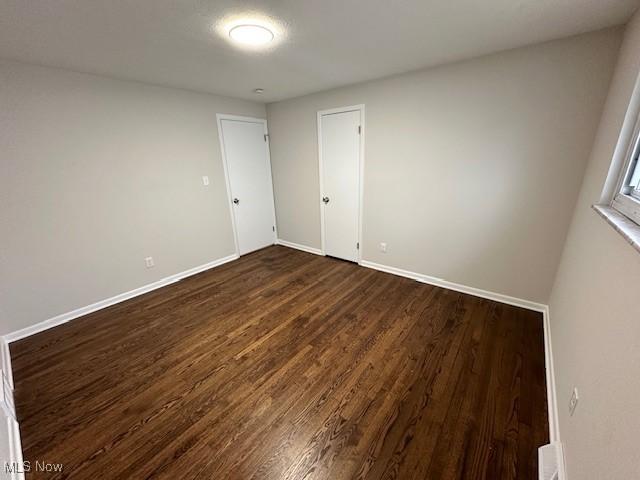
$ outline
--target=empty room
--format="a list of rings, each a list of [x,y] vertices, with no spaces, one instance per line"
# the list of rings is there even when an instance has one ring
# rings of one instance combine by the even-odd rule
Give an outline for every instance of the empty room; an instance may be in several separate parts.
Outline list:
[[[640,478],[640,13],[640,0],[406,0],[402,1],[64,0],[1,0],[0,13],[0,479],[371,480],[628,480]]]

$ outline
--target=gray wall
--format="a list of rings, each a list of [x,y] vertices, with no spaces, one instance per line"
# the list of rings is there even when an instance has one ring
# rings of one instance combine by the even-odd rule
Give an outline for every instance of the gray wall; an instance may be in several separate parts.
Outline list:
[[[422,71],[267,105],[279,238],[312,247],[320,248],[320,219],[316,115],[317,110],[362,103],[366,104],[366,134],[363,219],[363,256],[366,260],[546,304],[621,40],[621,29],[612,29],[493,55]],[[387,254],[378,251],[380,241],[389,244]]]
[[[216,125],[216,112],[265,117],[265,105],[226,98],[8,62],[0,62],[0,274],[1,335],[234,253],[234,245]],[[146,270],[143,258],[153,255],[157,267]],[[211,186],[202,186],[201,175],[209,175]]]
[[[636,14],[628,26],[613,80],[584,179],[550,301],[550,319],[559,413],[560,435],[565,447],[569,479],[636,479],[640,470],[640,457],[638,453],[638,436],[640,432],[640,292],[640,254],[591,209],[591,205],[599,201],[635,81],[640,71],[640,15]],[[569,415],[567,406],[574,385],[579,388],[580,400],[574,416]]]

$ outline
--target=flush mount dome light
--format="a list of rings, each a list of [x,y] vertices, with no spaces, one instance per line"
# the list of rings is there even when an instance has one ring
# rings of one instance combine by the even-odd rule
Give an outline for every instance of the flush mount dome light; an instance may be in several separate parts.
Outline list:
[[[235,26],[229,30],[229,37],[236,42],[248,46],[263,46],[273,41],[274,35],[272,31],[265,27],[253,24],[242,24]]]

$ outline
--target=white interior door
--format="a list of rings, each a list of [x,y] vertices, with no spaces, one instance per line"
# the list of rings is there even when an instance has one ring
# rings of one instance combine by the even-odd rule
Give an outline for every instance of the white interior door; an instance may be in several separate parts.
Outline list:
[[[321,203],[323,223],[323,247],[325,254],[354,262],[358,262],[359,234],[361,127],[361,118],[362,112],[359,110],[319,113],[319,134],[321,173]]]
[[[266,139],[266,122],[258,119],[241,119],[235,118],[220,118],[221,137],[235,222],[236,238],[239,254],[242,255],[275,243],[275,217],[269,151]]]

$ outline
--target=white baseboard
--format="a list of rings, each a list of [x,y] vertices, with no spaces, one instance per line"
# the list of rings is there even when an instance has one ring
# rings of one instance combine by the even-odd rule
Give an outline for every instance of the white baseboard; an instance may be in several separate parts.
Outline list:
[[[323,255],[322,251],[319,249],[287,241],[281,239],[277,239],[276,244],[299,250],[310,253],[318,255]]]
[[[365,267],[409,278],[432,285],[487,299],[539,312],[544,312],[547,307],[543,304],[480,289],[459,284],[434,277],[376,263],[364,260],[359,263]]]
[[[4,338],[7,342],[12,342],[27,337],[62,324],[77,318],[157,289],[171,284],[185,278],[240,258],[236,253],[228,256],[184,271],[164,278],[155,282],[86,306],[56,316],[36,324],[5,335]]]

